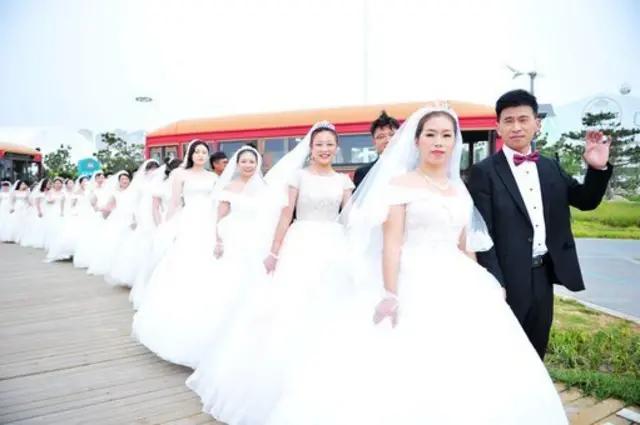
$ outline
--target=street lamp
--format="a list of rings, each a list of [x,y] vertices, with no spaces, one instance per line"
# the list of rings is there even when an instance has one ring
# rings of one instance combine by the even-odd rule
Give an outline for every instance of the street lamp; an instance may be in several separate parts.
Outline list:
[[[534,70],[527,72],[523,72],[516,69],[508,65],[504,65],[513,73],[513,79],[517,78],[524,75],[528,75],[530,79],[530,93],[535,96],[534,90],[535,86],[535,81],[537,77],[543,76],[543,75]],[[535,150],[536,144],[535,136],[532,142],[532,149]],[[540,114],[539,117],[540,119]]]
[[[143,135],[146,146],[146,143],[147,128],[150,124],[149,120],[150,116],[149,106],[147,106],[143,112],[143,121],[144,119],[143,128]],[[153,102],[153,98],[149,96],[135,96],[135,102],[144,105],[150,105],[151,102]]]
[[[143,103],[149,103],[153,101],[153,100],[151,97],[147,96],[136,96],[135,99],[136,102]]]

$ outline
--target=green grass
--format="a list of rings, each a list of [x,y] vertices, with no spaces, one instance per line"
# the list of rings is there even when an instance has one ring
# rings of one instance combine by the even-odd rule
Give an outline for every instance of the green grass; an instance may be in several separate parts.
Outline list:
[[[623,239],[640,239],[640,202],[612,201],[604,201],[596,210],[585,212],[572,208],[572,227],[574,236],[579,237]]]
[[[577,387],[586,394],[601,398],[617,398],[629,404],[640,404],[640,325],[601,313],[572,300],[556,298],[555,307],[554,325],[545,362],[553,379],[562,382],[571,387]]]

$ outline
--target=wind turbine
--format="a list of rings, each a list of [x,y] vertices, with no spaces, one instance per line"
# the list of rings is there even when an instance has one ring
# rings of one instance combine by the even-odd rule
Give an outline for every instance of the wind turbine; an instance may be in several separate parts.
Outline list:
[[[544,76],[543,75],[534,70],[527,72],[523,72],[514,68],[509,65],[504,65],[512,72],[513,76],[513,80],[519,77],[524,75],[528,75],[530,79],[530,94],[534,94],[535,79],[538,77]]]

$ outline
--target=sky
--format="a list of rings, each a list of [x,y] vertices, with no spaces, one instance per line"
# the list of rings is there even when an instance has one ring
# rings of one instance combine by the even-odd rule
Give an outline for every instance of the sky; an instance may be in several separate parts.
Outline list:
[[[600,92],[616,92],[623,82],[630,84],[634,95],[640,94],[640,1],[634,0],[437,0],[0,0],[0,126],[15,127],[57,126],[95,129],[152,129],[177,119],[308,108],[448,99],[490,104],[504,91],[517,87],[529,88],[526,76],[513,80],[505,64],[527,71],[535,69],[544,75],[535,84],[540,103],[561,104]],[[143,104],[135,102],[135,96],[151,96],[154,102]]]

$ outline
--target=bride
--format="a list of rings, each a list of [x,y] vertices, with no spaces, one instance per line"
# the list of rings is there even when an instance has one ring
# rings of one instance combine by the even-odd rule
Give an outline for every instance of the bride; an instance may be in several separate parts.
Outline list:
[[[218,280],[215,271],[215,228],[214,189],[218,176],[204,168],[209,155],[208,145],[200,140],[194,140],[189,144],[183,164],[172,173],[172,194],[166,221],[175,220],[175,239],[155,267],[145,288],[144,300],[133,319],[133,335],[143,345],[160,357],[170,362],[193,368],[197,366],[202,352],[209,344],[211,331],[217,324],[211,317],[216,311],[220,287],[226,283]]]
[[[203,410],[230,425],[257,424],[268,415],[294,365],[304,354],[324,330],[324,315],[339,312],[352,289],[348,275],[349,259],[343,227],[337,221],[340,208],[348,202],[354,185],[348,177],[333,170],[332,161],[339,145],[338,136],[333,125],[327,122],[320,122],[314,125],[302,141],[273,167],[264,178],[274,193],[260,212],[270,224],[269,233],[261,232],[254,236],[254,240],[264,240],[268,252],[262,269],[273,273],[267,285],[256,285],[238,313],[232,316],[225,334],[207,353],[196,370],[187,380],[187,384],[202,398]],[[294,207],[296,211],[296,220],[291,224]],[[304,167],[308,158],[310,165]]]
[[[357,308],[353,317],[328,318],[337,324],[327,338],[318,342],[316,351],[301,364],[269,417],[262,422],[271,425],[313,425],[324,423],[335,425],[370,424],[422,425],[427,424],[456,425],[467,420],[478,425],[564,425],[568,423],[561,401],[544,366],[503,298],[501,287],[489,273],[475,262],[474,252],[489,250],[492,244],[458,172],[463,144],[456,114],[447,107],[436,106],[422,109],[413,114],[397,133],[342,215],[350,231],[352,258],[357,262],[355,282],[378,282],[381,295],[376,308],[371,310],[375,324],[355,328]]]

